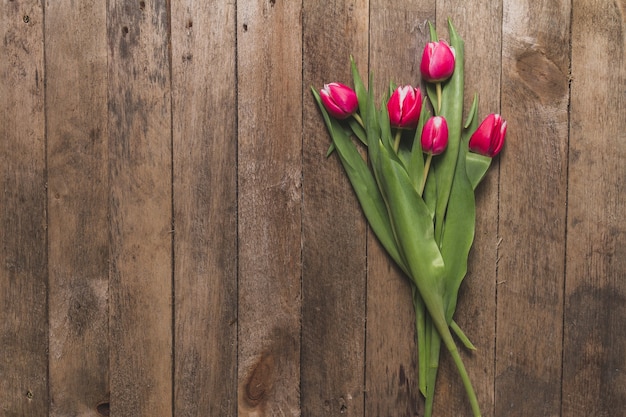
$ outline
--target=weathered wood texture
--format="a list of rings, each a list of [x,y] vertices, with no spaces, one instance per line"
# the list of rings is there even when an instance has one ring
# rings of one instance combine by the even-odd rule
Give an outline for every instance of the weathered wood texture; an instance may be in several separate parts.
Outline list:
[[[502,113],[507,115],[510,133],[505,156],[501,159],[499,209],[499,238],[497,286],[495,414],[511,416],[541,415],[546,416],[560,416],[563,339],[563,299],[566,231],[568,120],[570,51],[570,4],[566,1],[529,1],[505,0],[503,13],[502,66]],[[550,13],[532,13],[549,7]]]
[[[623,413],[626,402],[626,292],[626,224],[624,220],[626,172],[626,32],[624,28],[626,6],[624,2],[606,3],[602,1],[575,2],[573,10],[572,31],[572,86],[570,124],[566,272],[564,303],[563,376],[562,416],[592,415],[606,417]]]
[[[168,3],[164,1],[134,2],[116,0],[107,2],[108,80],[108,138],[110,193],[109,201],[110,219],[110,256],[109,297],[111,415],[172,415],[173,354],[172,269],[172,120],[169,35],[170,17]]]
[[[49,408],[48,385],[48,336],[49,330],[47,306],[48,273],[46,221],[47,197],[46,191],[45,72],[43,43],[44,17],[42,4],[38,1],[5,2],[0,9],[0,129],[0,193],[2,201],[0,209],[0,414],[10,416],[47,415]]]
[[[477,234],[455,318],[478,348],[474,353],[462,352],[485,416],[619,416],[626,407],[626,268],[624,206],[626,143],[626,6],[623,0],[487,0],[334,1],[243,0],[224,2],[189,0],[111,0],[104,2],[2,0],[0,15],[0,416],[336,416],[421,416],[424,410],[417,385],[415,333],[409,286],[370,233],[336,155],[326,158],[329,139],[309,89],[333,81],[350,84],[349,56],[353,56],[363,76],[373,70],[376,95],[380,100],[389,82],[418,84],[421,48],[429,37],[426,20],[434,20],[441,36],[447,37],[446,18],[451,17],[465,41],[467,105],[474,92],[480,93],[479,116],[500,111],[509,123],[507,144],[477,192]],[[442,351],[434,415],[465,416],[471,412],[450,356]]]
[[[365,356],[366,225],[338,159],[325,157],[329,144],[327,133],[317,127],[321,116],[310,90],[311,85],[318,88],[331,79],[350,84],[351,76],[349,58],[351,53],[363,71],[367,69],[367,32],[368,22],[367,1],[337,2],[334,8],[328,8],[325,3],[312,0],[304,3],[303,49],[304,81],[302,92],[304,103],[303,166],[302,295],[302,334],[301,373],[302,414],[308,416],[329,416],[333,415],[362,416],[364,401],[363,363]],[[324,23],[341,19],[344,25],[330,26]],[[355,34],[346,38],[346,32]]]
[[[49,347],[49,363],[51,415],[60,417],[69,415],[94,416],[96,406],[108,403],[109,381],[108,295],[109,279],[108,173],[106,4],[97,2],[75,8],[69,0],[50,3],[46,8],[46,109],[47,131],[48,229],[49,288],[48,295],[50,328]]]
[[[302,29],[300,4],[296,2],[254,0],[239,3],[237,8],[238,144],[238,350],[239,416],[278,415],[298,415],[300,408],[301,250],[302,112]]]
[[[174,387],[175,415],[185,416],[208,415],[236,415],[236,383],[237,339],[237,130],[235,62],[235,4],[188,0],[172,4],[172,89],[173,113],[174,261],[175,354]],[[211,387],[211,395],[206,395],[207,387]]]

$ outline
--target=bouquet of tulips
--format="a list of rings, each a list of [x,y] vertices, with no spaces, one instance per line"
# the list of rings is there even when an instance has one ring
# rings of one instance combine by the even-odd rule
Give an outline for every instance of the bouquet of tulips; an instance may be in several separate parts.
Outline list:
[[[425,416],[431,416],[441,343],[451,355],[463,382],[474,416],[480,416],[478,401],[455,342],[453,334],[468,348],[474,350],[474,346],[453,319],[460,285],[467,271],[467,262],[475,231],[475,202],[474,191],[503,145],[507,126],[499,114],[490,114],[478,125],[478,102],[476,94],[463,124],[464,56],[464,43],[448,20],[450,43],[440,40],[433,25],[429,23],[431,40],[424,49],[420,69],[426,86],[423,100],[421,90],[409,85],[396,87],[392,83],[382,105],[377,108],[373,92],[367,90],[352,60],[353,89],[340,83],[327,83],[321,91],[312,88],[332,140],[329,155],[336,151],[371,228],[389,255],[410,280],[416,321],[420,391],[425,396]],[[369,163],[361,156],[357,145],[366,146]]]

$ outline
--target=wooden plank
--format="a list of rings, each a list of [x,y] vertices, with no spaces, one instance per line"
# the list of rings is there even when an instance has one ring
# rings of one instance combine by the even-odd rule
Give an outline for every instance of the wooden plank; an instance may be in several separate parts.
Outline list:
[[[626,262],[624,210],[624,195],[626,148],[626,80],[624,4],[598,1],[574,1],[573,7],[572,34],[572,93],[570,126],[571,130],[569,158],[567,251],[565,301],[563,377],[563,416],[592,415],[602,417],[622,415],[626,407],[626,357]]]
[[[368,240],[367,265],[367,350],[366,383],[367,392],[366,415],[371,417],[401,415],[414,416],[423,414],[423,398],[419,392],[415,322],[409,281],[396,267],[379,244],[374,235],[370,232]],[[430,0],[390,1],[372,0],[370,8],[370,68],[375,77],[373,88],[379,101],[386,92],[390,81],[400,85],[410,84],[420,86],[419,61],[422,49],[429,36],[426,20],[434,20],[435,2]]]
[[[175,274],[175,416],[236,416],[237,374],[237,197],[236,176],[237,172],[235,48],[235,3],[186,0],[172,5],[172,42],[174,154]]]
[[[239,284],[238,373],[239,383],[238,404],[239,416],[300,415],[299,389],[300,373],[301,222],[302,78],[301,4],[297,2],[256,0],[237,3],[238,96],[238,182]]]
[[[483,417],[494,416],[495,331],[496,303],[497,237],[499,161],[498,157],[476,192],[476,227],[475,238],[468,264],[468,273],[461,288],[455,319],[477,348],[474,353],[459,346],[466,367],[477,395]],[[484,118],[488,113],[500,113],[502,3],[497,1],[485,2],[473,2],[470,7],[455,1],[439,0],[437,4],[437,27],[439,35],[448,40],[447,19],[451,20],[465,43],[465,68],[464,115],[468,112],[475,93],[479,94],[479,119]],[[434,410],[442,415],[469,415],[471,409],[457,370],[447,352],[442,352]]]
[[[106,4],[96,3],[76,7],[69,1],[51,2],[46,9],[46,68],[47,80],[46,107],[48,134],[48,188],[49,196],[48,215],[50,343],[50,392],[52,416],[97,416],[97,405],[108,402],[108,358],[109,352],[108,329],[108,267],[109,248],[108,217],[107,93]]]
[[[0,112],[0,245],[0,344],[2,351],[0,355],[0,414],[4,416],[42,416],[48,414],[48,356],[46,219],[44,81],[43,20],[42,4],[37,1],[15,1],[4,4],[0,11]]]
[[[336,155],[326,158],[330,139],[310,89],[311,85],[320,90],[325,83],[336,81],[352,86],[349,56],[353,55],[364,75],[367,75],[367,49],[368,1],[347,2],[338,1],[331,8],[327,3],[314,0],[304,2],[304,63],[303,99],[304,103],[303,166],[303,255],[302,289],[303,293],[301,374],[302,414],[308,416],[363,416],[365,341],[366,225],[348,180]]]
[[[172,411],[172,245],[171,123],[168,1],[128,2],[119,0],[108,2],[109,125],[111,248],[110,293],[110,332],[111,414],[121,416],[171,415]]]
[[[501,160],[499,234],[502,240],[499,249],[497,300],[497,318],[495,415],[526,416],[531,415],[556,416],[560,414],[564,269],[565,257],[565,237],[570,46],[570,1],[507,1],[503,3],[503,43],[502,113],[507,116],[508,126],[506,150]]]

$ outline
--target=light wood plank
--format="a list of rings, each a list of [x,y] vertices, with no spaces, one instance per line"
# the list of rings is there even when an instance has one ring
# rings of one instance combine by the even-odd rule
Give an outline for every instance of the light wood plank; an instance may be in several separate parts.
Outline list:
[[[237,183],[237,153],[235,45],[235,3],[186,0],[172,4],[172,36],[174,159],[175,277],[175,416],[236,416],[237,376]]]
[[[411,291],[408,279],[394,264],[371,232],[368,239],[367,318],[367,354],[366,377],[367,392],[366,415],[372,417],[401,415],[414,416],[423,414],[424,400],[419,391],[415,322]],[[399,85],[409,84],[420,87],[419,61],[422,49],[429,36],[427,20],[434,20],[435,2],[430,0],[392,1],[371,0],[370,43],[370,69],[375,75],[373,90],[380,101],[387,92],[390,80]]]
[[[46,217],[44,82],[43,19],[42,3],[36,1],[16,1],[3,4],[0,11],[0,124],[0,269],[0,414],[7,416],[39,416],[48,414],[48,356]]]
[[[301,4],[297,2],[254,0],[237,2],[238,98],[238,178],[239,287],[238,367],[239,383],[238,404],[239,416],[299,415],[301,274],[301,223],[302,79]]]
[[[499,233],[502,240],[499,249],[497,298],[496,389],[495,415],[520,416],[537,415],[557,417],[560,413],[565,236],[570,46],[570,3],[566,1],[507,1],[503,2],[503,47],[502,112],[509,122],[506,149],[501,161]]]
[[[568,417],[584,415],[603,417],[622,415],[626,407],[626,274],[626,225],[624,221],[626,170],[626,66],[625,55],[626,35],[625,4],[616,2],[590,1],[574,1],[572,28],[572,96],[570,126],[571,132],[569,158],[567,243],[562,415]]]
[[[97,405],[108,402],[109,383],[108,298],[109,236],[108,221],[107,92],[106,6],[100,3],[86,4],[76,8],[70,0],[50,3],[46,10],[46,67],[47,81],[46,107],[48,134],[48,215],[50,343],[50,378],[51,416],[98,416]]]
[[[365,341],[366,225],[350,184],[336,155],[325,157],[331,141],[310,89],[311,85],[320,90],[325,83],[336,81],[352,86],[349,56],[353,55],[366,77],[367,62],[368,1],[327,3],[314,0],[304,3],[304,75],[303,96],[305,112],[303,140],[303,279],[302,354],[302,414],[306,416],[363,416]]]
[[[477,348],[475,352],[468,351],[458,344],[466,367],[477,395],[483,417],[494,416],[494,388],[495,356],[496,278],[498,238],[497,234],[499,157],[492,162],[490,170],[476,192],[476,224],[474,244],[470,252],[467,275],[461,287],[455,319]],[[437,27],[439,35],[448,40],[447,19],[451,20],[465,44],[465,61],[464,118],[468,113],[475,93],[479,94],[479,120],[491,113],[500,113],[502,3],[498,1],[460,3],[449,0],[438,0],[437,5]],[[447,352],[442,351],[438,385],[434,409],[442,415],[470,415],[470,405],[456,368]],[[507,158],[505,149],[501,157]]]
[[[172,415],[172,243],[171,124],[168,1],[130,2],[116,0],[108,2],[109,95],[109,144],[111,193],[110,202],[111,230],[110,320],[111,414],[121,416]]]

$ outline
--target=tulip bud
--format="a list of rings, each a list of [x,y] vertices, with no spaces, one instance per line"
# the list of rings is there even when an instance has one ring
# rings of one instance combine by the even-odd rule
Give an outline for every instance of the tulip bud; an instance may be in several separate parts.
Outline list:
[[[409,85],[398,87],[393,93],[387,104],[387,107],[391,126],[398,128],[402,128],[411,129],[416,127],[419,120],[422,104],[422,98],[420,90]]]
[[[472,135],[469,142],[469,149],[473,152],[494,158],[498,154],[503,146],[506,133],[507,125],[506,121],[498,114],[490,114],[483,121],[478,128]]]
[[[352,115],[358,108],[358,101],[357,96],[354,90],[347,86],[339,83],[330,83],[324,85],[323,89],[320,92],[320,98],[326,109],[330,115],[337,119],[345,119]]]
[[[455,56],[453,48],[448,45],[445,41],[442,40],[438,42],[431,42],[427,43],[424,49],[420,66],[422,77],[426,82],[437,83],[447,80],[453,73],[455,65]]]
[[[434,116],[427,120],[422,131],[421,138],[421,144],[423,152],[433,155],[437,155],[443,153],[448,143],[448,127],[445,118],[438,116]]]

